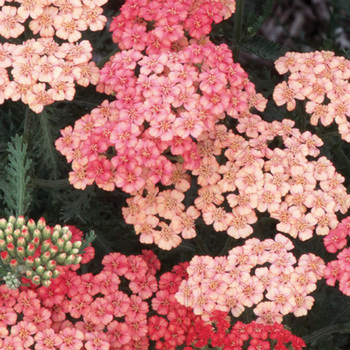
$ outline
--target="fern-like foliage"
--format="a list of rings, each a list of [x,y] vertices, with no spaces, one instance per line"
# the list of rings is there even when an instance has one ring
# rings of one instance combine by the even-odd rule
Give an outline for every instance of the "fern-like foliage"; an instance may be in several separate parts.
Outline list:
[[[0,189],[3,194],[3,200],[6,207],[5,212],[8,215],[12,215],[17,216],[21,215],[25,216],[31,202],[31,190],[30,188],[31,176],[29,175],[31,170],[32,160],[27,157],[27,144],[23,142],[22,136],[15,135],[8,144],[8,153],[7,164],[5,167],[5,172],[0,180]]]
[[[33,149],[35,154],[38,158],[38,169],[42,177],[47,176],[50,178],[55,179],[59,178],[59,155],[55,148],[54,142],[57,131],[54,126],[52,122],[52,115],[50,114],[44,109],[44,111],[34,117],[33,120],[32,131],[33,129],[32,135]]]
[[[287,49],[278,44],[271,41],[261,36],[256,35],[256,36],[248,38],[242,38],[239,43],[235,43],[239,50],[248,52],[253,54],[259,57],[267,60],[273,62],[286,53]]]

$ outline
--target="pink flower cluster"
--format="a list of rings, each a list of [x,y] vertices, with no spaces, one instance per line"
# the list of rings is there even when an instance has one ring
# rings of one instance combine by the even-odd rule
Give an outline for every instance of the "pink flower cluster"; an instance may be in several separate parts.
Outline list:
[[[243,246],[238,246],[232,249],[226,257],[194,256],[186,270],[189,276],[186,280],[182,281],[178,291],[175,296],[180,304],[191,307],[196,315],[200,315],[205,320],[209,320],[215,310],[226,312],[230,311],[234,317],[239,317],[247,307],[256,307],[252,310],[258,317],[256,322],[266,324],[281,323],[285,315],[292,313],[297,317],[304,316],[312,307],[314,300],[309,294],[315,290],[317,281],[323,278],[323,272],[325,265],[322,259],[310,253],[302,255],[297,262],[295,256],[289,252],[294,247],[291,241],[281,234],[277,234],[275,238],[262,241],[256,238],[248,239]]]
[[[304,53],[289,52],[275,62],[275,67],[280,74],[291,73],[288,78],[287,82],[284,81],[276,86],[273,95],[274,100],[278,106],[287,104],[287,110],[292,111],[296,105],[296,99],[301,100],[308,100],[305,106],[306,112],[311,115],[310,124],[317,125],[319,121],[325,126],[330,125],[334,120],[338,125],[338,129],[341,136],[345,141],[350,142],[350,124],[348,119],[350,116],[350,102],[348,97],[350,92],[349,84],[350,72],[350,61],[341,56],[335,56],[334,52],[326,51],[314,51],[316,52]]]
[[[191,38],[200,39],[209,34],[211,30],[211,26],[213,22],[218,23],[225,19],[229,18],[235,11],[236,0],[196,0],[182,1],[167,0],[163,1],[157,0],[127,0],[121,8],[121,14],[113,19],[110,28],[113,34],[113,41],[123,50],[133,48],[139,51],[146,50],[146,54],[159,53],[162,51],[169,51],[177,47],[188,46],[188,41],[185,34]]]
[[[35,0],[22,0],[14,1],[8,0],[12,4],[7,4],[7,0],[0,0],[1,7],[0,14],[0,35],[7,39],[19,37],[25,30],[26,24],[34,35],[38,34],[43,38],[53,38],[55,34],[58,38],[74,42],[78,41],[82,36],[81,32],[89,29],[93,31],[102,30],[107,20],[102,14],[103,10],[101,6],[107,2],[107,0],[55,0],[51,1]]]
[[[292,335],[280,325],[265,326],[254,322],[246,325],[238,321],[231,329],[225,312],[214,312],[209,322],[203,321],[201,317],[194,314],[191,308],[179,304],[175,299],[175,295],[182,280],[187,278],[186,264],[175,266],[172,271],[162,274],[158,282],[155,276],[160,267],[160,263],[152,251],[143,251],[142,255],[127,257],[119,253],[111,253],[103,258],[104,269],[96,276],[89,273],[78,275],[75,270],[80,266],[70,266],[62,268],[61,275],[48,287],[38,287],[32,286],[18,290],[9,290],[6,285],[0,286],[0,348],[22,350],[26,349],[45,350],[114,350],[118,349],[133,350],[147,349],[151,342],[155,343],[155,349],[174,350],[180,345],[186,345],[187,350],[195,346],[201,347],[207,344],[222,346],[228,350],[240,350],[245,343],[252,350],[259,346],[263,349],[272,341],[283,349],[285,344],[291,343],[295,349],[300,349],[305,345],[301,339]]]
[[[91,83],[96,85],[99,79],[99,70],[94,62],[90,61],[92,57],[92,47],[89,41],[85,40],[78,43],[64,43],[60,45],[51,38],[40,38],[38,39],[30,39],[24,42],[20,45],[9,43],[0,44],[0,104],[9,99],[16,101],[20,100],[35,112],[40,113],[46,105],[52,104],[54,101],[73,100],[75,93],[75,83],[86,87]]]
[[[339,281],[339,289],[344,295],[350,296],[350,248],[348,247],[348,243],[347,238],[350,234],[350,217],[347,217],[340,222],[337,227],[330,231],[328,235],[324,237],[324,244],[328,252],[332,253],[336,253],[340,251],[337,255],[337,259],[332,261],[328,262],[326,267],[324,271],[324,277],[328,285],[335,286],[336,282]]]

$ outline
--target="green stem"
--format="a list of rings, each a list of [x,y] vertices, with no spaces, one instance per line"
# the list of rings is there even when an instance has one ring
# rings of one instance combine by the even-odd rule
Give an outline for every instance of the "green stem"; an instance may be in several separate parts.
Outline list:
[[[69,186],[70,185],[67,179],[50,180],[44,179],[33,179],[32,182],[34,186],[52,188],[65,188]]]
[[[241,38],[242,27],[244,8],[244,0],[237,0],[236,3],[236,9],[234,17],[234,29],[233,33],[234,45],[233,55],[234,57],[234,61],[238,61],[239,51],[237,44],[239,43]]]

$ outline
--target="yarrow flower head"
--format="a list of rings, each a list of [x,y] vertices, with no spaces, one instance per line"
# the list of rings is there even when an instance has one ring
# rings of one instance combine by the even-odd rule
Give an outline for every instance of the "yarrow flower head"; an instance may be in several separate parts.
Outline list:
[[[276,86],[273,95],[274,100],[278,106],[286,104],[289,111],[294,110],[296,105],[296,99],[303,100],[307,100],[306,105],[306,112],[311,115],[310,120],[311,125],[317,125],[320,120],[322,125],[327,126],[335,121],[338,125],[338,129],[341,136],[345,141],[350,142],[350,130],[348,117],[350,117],[350,105],[348,97],[349,91],[348,83],[350,76],[350,61],[342,57],[335,56],[334,52],[326,51],[314,51],[316,52],[304,53],[289,52],[275,62],[275,67],[280,74],[290,73],[287,82],[284,81]]]

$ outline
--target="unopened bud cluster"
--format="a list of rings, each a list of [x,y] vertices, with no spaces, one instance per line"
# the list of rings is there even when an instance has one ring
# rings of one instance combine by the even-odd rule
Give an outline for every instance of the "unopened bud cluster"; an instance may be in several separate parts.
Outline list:
[[[57,265],[68,265],[80,263],[82,258],[80,249],[83,243],[80,241],[71,242],[72,234],[68,227],[61,227],[59,224],[52,228],[48,226],[43,218],[39,219],[37,223],[30,218],[27,222],[21,215],[17,218],[11,216],[8,220],[4,219],[0,219],[0,254],[4,272],[2,277],[10,289],[14,289],[19,288],[21,277],[25,277],[31,280],[35,284],[41,284],[45,286],[49,286],[52,279],[58,277],[59,273],[57,269]]]

